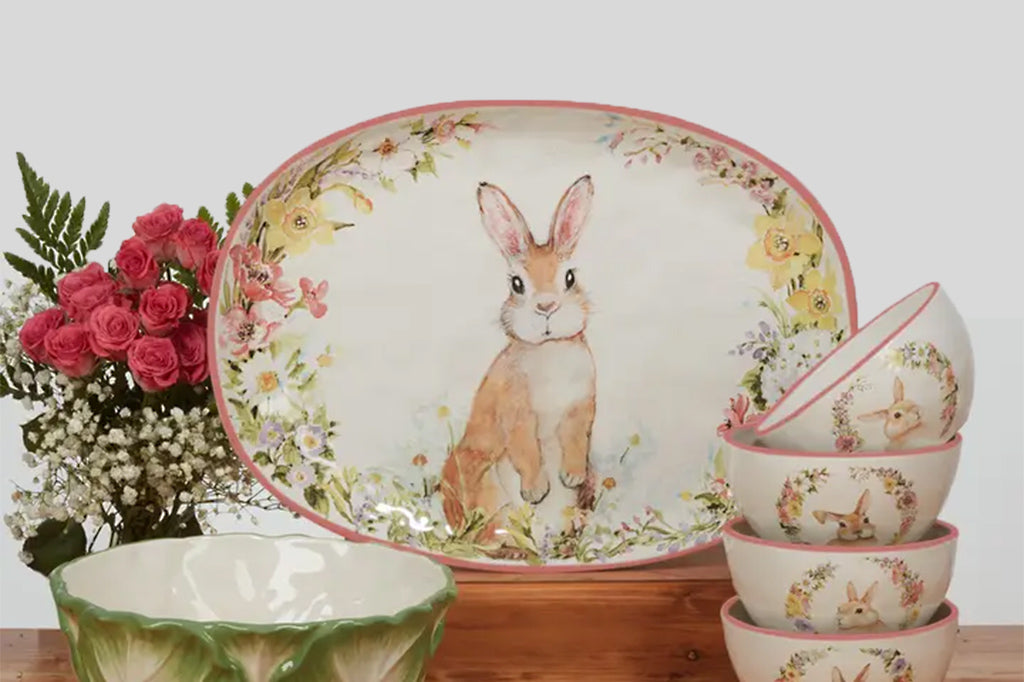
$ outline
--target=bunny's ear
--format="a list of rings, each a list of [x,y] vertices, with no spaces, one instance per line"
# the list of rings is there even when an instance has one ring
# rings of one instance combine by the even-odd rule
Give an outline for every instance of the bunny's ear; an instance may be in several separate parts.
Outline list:
[[[857,502],[854,513],[858,515],[863,515],[867,510],[870,504],[870,490],[865,489],[861,494]]]
[[[862,602],[869,605],[873,599],[879,582],[875,581],[865,592],[862,598]]]
[[[843,515],[835,512],[823,510],[813,510],[812,515],[819,524],[825,524],[827,520],[840,521],[843,517]]]
[[[900,402],[904,400],[905,391],[904,389],[904,385],[901,379],[898,376],[894,378],[893,394],[894,402]]]
[[[859,601],[854,584],[853,585],[852,581],[847,583],[846,590],[847,597],[849,601],[854,602]]]
[[[868,675],[870,671],[871,664],[869,663],[864,666],[864,667],[858,674],[855,679],[855,682],[866,682]]]
[[[845,682],[844,678],[841,672],[837,667],[833,667],[832,672],[832,682]]]
[[[858,418],[861,421],[875,421],[887,419],[888,415],[888,409],[884,409],[859,415]]]
[[[556,253],[561,260],[565,260],[571,256],[578,242],[583,227],[590,212],[594,188],[589,175],[584,175],[574,182],[561,198],[550,226],[549,243],[553,245]]]
[[[524,258],[533,239],[524,218],[517,208],[500,188],[482,181],[477,189],[477,197],[483,225],[508,262],[519,261]]]

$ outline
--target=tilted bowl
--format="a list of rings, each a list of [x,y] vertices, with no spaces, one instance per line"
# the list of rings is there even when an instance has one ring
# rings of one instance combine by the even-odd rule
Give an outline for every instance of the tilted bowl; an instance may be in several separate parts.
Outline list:
[[[424,668],[440,641],[445,613],[457,592],[449,569],[425,557],[372,544],[296,536],[267,537],[243,533],[180,539],[153,540],[126,545],[82,557],[56,569],[49,578],[61,626],[69,641],[74,669],[82,682],[199,682],[403,682],[422,679]]]
[[[837,547],[799,545],[767,541],[757,537],[746,522],[739,518],[729,522],[724,529],[723,542],[734,587],[754,623],[758,626],[783,631],[827,633],[876,633],[918,627],[928,622],[945,598],[953,572],[958,534],[955,527],[938,521],[920,542],[888,547],[853,546]]]
[[[740,427],[724,433],[728,481],[737,506],[757,535],[766,540],[821,545],[853,541],[886,545],[917,541],[932,526],[944,506],[958,470],[963,440],[959,433],[947,442],[928,448],[887,452],[836,453],[783,450],[763,447],[752,428]]]
[[[723,605],[721,613],[727,650],[739,682],[942,682],[949,668],[956,642],[958,623],[958,612],[954,604],[945,600],[928,623],[920,628],[875,634],[847,634],[825,635],[774,631],[754,625],[738,597],[734,597]]]
[[[973,397],[974,371],[971,343],[963,320],[940,285],[933,283],[920,288],[886,310],[838,346],[800,378],[765,414],[756,427],[757,433],[770,447],[803,450],[854,452],[864,450],[898,450],[932,446],[947,441],[957,433],[968,418]]]

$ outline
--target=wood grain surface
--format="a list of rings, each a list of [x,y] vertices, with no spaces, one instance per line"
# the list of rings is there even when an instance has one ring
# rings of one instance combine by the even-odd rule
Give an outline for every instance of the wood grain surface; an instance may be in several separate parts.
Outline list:
[[[690,557],[652,567],[582,574],[516,575],[461,571],[457,575],[460,593],[448,616],[443,644],[431,666],[428,682],[628,682],[713,681],[736,682],[725,651],[718,611],[722,603],[733,594],[720,546]],[[1024,682],[1024,626],[1002,627],[963,627],[947,682]],[[72,682],[75,678],[68,662],[65,638],[59,631],[6,630],[0,632],[0,682]]]

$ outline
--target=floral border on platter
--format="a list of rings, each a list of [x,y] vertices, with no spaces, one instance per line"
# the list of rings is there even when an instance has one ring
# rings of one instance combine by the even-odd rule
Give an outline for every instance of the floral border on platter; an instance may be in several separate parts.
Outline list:
[[[333,242],[356,225],[357,215],[373,213],[375,192],[394,193],[410,180],[416,183],[438,174],[440,166],[458,150],[471,150],[475,136],[494,126],[481,120],[478,112],[413,117],[402,122],[400,135],[369,137],[361,133],[314,153],[281,175],[257,201],[228,255],[232,277],[225,276],[219,301],[220,347],[229,350],[220,361],[225,397],[240,439],[249,446],[253,461],[279,486],[298,492],[307,506],[325,518],[338,517],[355,532],[459,559],[490,558],[495,548],[475,541],[484,523],[472,515],[464,528],[448,529],[437,513],[438,477],[424,453],[411,456],[404,474],[339,466],[330,444],[339,426],[310,397],[317,389],[318,371],[335,361],[331,348],[310,349],[280,333],[284,320],[298,313],[323,318],[330,282],[287,279],[287,259]],[[754,240],[747,254],[747,266],[766,274],[771,291],[757,302],[770,316],[731,355],[749,355],[756,363],[737,383],[743,392],[731,399],[721,431],[744,422],[751,406],[766,410],[765,380],[777,391],[782,384],[767,375],[805,367],[828,352],[848,331],[838,317],[845,309],[836,270],[824,256],[825,231],[811,210],[777,177],[752,160],[736,160],[726,146],[656,124],[609,115],[610,133],[595,140],[631,164],[660,163],[675,147],[689,154],[704,183],[741,187],[765,212],[753,220]],[[736,512],[717,441],[699,489],[680,493],[682,500],[695,502],[690,523],[667,522],[663,511],[649,506],[613,528],[599,523],[580,523],[580,509],[564,509],[568,529],[535,537],[534,509],[526,503],[509,511],[508,536],[523,553],[510,561],[535,565],[557,562],[604,563],[642,546],[672,553],[713,539]],[[597,487],[595,510],[610,499],[619,482],[606,475]],[[638,434],[623,439],[627,451]],[[438,405],[439,419],[448,408]]]

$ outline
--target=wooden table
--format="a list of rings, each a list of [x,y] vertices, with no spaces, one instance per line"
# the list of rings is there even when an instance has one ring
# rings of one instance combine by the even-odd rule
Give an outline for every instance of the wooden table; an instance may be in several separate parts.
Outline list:
[[[736,681],[724,647],[719,616],[720,605],[734,594],[720,547],[690,557],[648,568],[573,575],[526,576],[462,571],[457,574],[460,594],[447,619],[444,642],[431,666],[428,682],[611,682]],[[1024,627],[963,627],[947,682],[987,681],[1024,682]],[[0,682],[74,682],[63,635],[56,631],[0,630]]]

